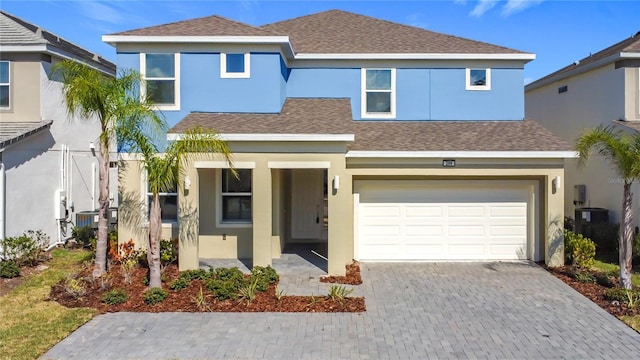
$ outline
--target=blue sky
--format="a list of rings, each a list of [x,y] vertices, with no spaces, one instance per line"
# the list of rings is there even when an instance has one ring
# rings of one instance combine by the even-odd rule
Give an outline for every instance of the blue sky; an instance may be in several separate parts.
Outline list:
[[[253,25],[259,25],[335,8],[440,32],[518,49],[537,54],[537,59],[525,66],[525,83],[534,80],[626,38],[640,31],[640,1],[631,0],[625,1],[500,0],[402,1],[286,1],[266,0],[220,1],[206,0],[194,1],[160,0],[151,1],[35,0],[1,0],[0,9],[38,25],[64,38],[110,59],[115,60],[115,49],[100,40],[102,35],[126,30],[216,14]]]

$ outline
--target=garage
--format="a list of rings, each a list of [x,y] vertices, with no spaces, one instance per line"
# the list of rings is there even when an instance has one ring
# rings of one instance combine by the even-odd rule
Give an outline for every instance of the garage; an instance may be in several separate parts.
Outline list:
[[[363,180],[354,182],[356,221],[355,231],[357,242],[354,250],[359,260],[422,260],[445,261],[468,260],[515,260],[532,258],[528,239],[532,238],[530,221],[533,217],[532,204],[532,186],[528,182],[494,180],[488,181]]]

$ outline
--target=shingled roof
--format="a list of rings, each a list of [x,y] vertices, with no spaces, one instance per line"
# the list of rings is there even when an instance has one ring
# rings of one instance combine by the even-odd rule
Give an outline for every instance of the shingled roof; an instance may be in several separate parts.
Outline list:
[[[290,36],[293,47],[296,53],[454,53],[511,54],[525,54],[520,51],[427,30],[339,10],[332,10],[265,25],[261,27],[274,33]]]
[[[613,123],[619,125],[635,130],[636,132],[640,132],[640,121],[628,121],[614,120]]]
[[[640,53],[640,31],[634,35],[624,40],[604,49],[579,60],[537,80],[527,85],[527,88],[535,88],[556,79],[561,79],[570,73],[578,72],[582,69],[584,69],[591,65],[620,53]]]
[[[251,26],[243,23],[225,18],[217,15],[175,22],[156,26],[152,26],[128,31],[112,34],[113,35],[161,36],[274,36],[269,31]]]
[[[108,70],[109,73],[115,74],[116,65],[100,56],[81,47],[31,23],[7,13],[4,11],[0,11],[0,51],[7,52],[6,48],[1,48],[7,46],[23,47],[37,45],[51,46],[85,61],[99,65]]]
[[[234,113],[216,113],[194,112],[188,115],[168,132],[172,134],[180,134],[191,128],[200,127],[216,131],[222,134],[355,134],[355,142],[348,144],[348,150],[371,151],[569,151],[572,147],[532,120],[516,121],[353,121],[349,99],[288,98],[280,114]]]
[[[50,127],[53,121],[43,121],[41,122],[0,122],[0,149],[15,143]]]

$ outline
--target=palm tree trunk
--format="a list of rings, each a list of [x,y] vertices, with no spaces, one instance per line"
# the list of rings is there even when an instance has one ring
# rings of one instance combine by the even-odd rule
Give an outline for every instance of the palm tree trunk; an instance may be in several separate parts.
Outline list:
[[[149,265],[149,287],[152,288],[156,287],[161,288],[160,259],[160,248],[161,226],[161,214],[160,203],[158,194],[154,194],[150,205],[149,226],[149,239],[147,256]]]
[[[621,286],[627,289],[632,289],[631,277],[632,257],[632,249],[633,233],[632,224],[633,214],[631,184],[625,181],[624,188],[623,211],[623,220],[621,225],[619,243],[619,253],[620,275]]]
[[[96,278],[104,274],[107,270],[107,252],[108,230],[108,219],[109,195],[108,191],[109,187],[109,178],[108,174],[109,158],[109,153],[108,146],[101,144],[99,152],[97,156],[99,172],[99,185],[98,232],[95,265],[93,273],[93,277]]]

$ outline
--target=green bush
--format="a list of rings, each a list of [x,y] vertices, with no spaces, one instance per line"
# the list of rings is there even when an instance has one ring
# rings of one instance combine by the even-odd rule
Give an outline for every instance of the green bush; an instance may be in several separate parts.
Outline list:
[[[198,269],[194,270],[186,270],[180,273],[179,277],[188,279],[189,281],[196,280],[206,280],[212,277],[212,273],[206,270],[202,269]]]
[[[638,264],[640,261],[640,232],[639,235],[638,233],[634,239],[634,240],[632,248],[632,257],[633,255],[632,263],[634,263]]]
[[[565,247],[565,260],[578,267],[588,267],[592,265],[594,261],[596,248],[594,242],[589,239],[584,237],[580,234],[576,234],[570,231],[566,230],[564,231]]]
[[[19,276],[20,274],[20,268],[16,262],[11,260],[9,261],[1,261],[0,264],[0,277],[5,278],[14,278]]]
[[[170,283],[169,288],[172,290],[180,290],[185,288],[189,286],[191,282],[189,278],[180,276],[181,277],[179,277]]]
[[[213,277],[218,280],[226,282],[227,281],[236,282],[240,281],[241,282],[244,278],[244,274],[236,266],[231,268],[216,268],[213,273]]]
[[[90,226],[86,226],[82,227],[75,226],[72,230],[72,236],[77,242],[85,247],[90,247],[93,245],[92,240],[96,238],[95,232]],[[91,248],[95,250],[95,246]]]
[[[113,289],[103,294],[102,298],[102,302],[111,305],[115,305],[123,303],[129,299],[129,297],[124,289]]]
[[[584,283],[595,283],[598,281],[596,276],[593,274],[586,272],[577,272],[572,276],[578,281]]]
[[[627,292],[629,291],[634,298],[640,297],[640,290],[627,290],[623,288],[611,288],[604,291],[604,298],[611,301],[618,301],[622,303],[626,303],[630,300]]]
[[[27,231],[22,236],[16,237],[8,237],[0,240],[0,246],[3,250],[5,259],[16,262],[19,265],[35,265],[45,245],[45,240],[48,244],[48,237],[41,232]]]
[[[144,293],[144,300],[146,304],[150,305],[154,305],[161,302],[165,300],[168,294],[169,293],[165,290],[161,288],[151,288]]]
[[[178,255],[177,239],[172,240],[161,240],[160,245],[160,260],[162,265],[165,266],[169,265],[177,261]]]
[[[258,291],[267,291],[269,284],[275,283],[279,280],[279,276],[273,268],[269,266],[266,267],[256,266],[251,270],[250,282],[256,282]]]
[[[243,285],[243,282],[229,281],[225,281],[216,279],[212,279],[207,281],[205,285],[209,291],[213,292],[217,299],[222,301],[230,299],[235,299],[239,290]]]

